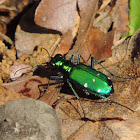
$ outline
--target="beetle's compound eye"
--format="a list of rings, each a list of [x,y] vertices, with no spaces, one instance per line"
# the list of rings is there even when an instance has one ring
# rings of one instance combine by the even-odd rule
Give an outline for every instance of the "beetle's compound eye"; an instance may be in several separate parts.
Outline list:
[[[58,63],[57,62],[62,60],[63,58],[61,54],[58,54],[54,56],[51,61],[54,63]]]
[[[59,60],[60,60],[64,57],[60,54],[56,54],[54,57],[54,59]]]

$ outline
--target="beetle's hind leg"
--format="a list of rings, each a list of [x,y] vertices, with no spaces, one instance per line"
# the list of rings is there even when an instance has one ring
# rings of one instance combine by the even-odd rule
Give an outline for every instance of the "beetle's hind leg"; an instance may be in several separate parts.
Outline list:
[[[94,93],[93,94],[103,99],[109,100],[108,101],[119,105],[133,112],[135,112],[135,111],[128,107],[116,101],[110,99],[102,95],[101,95]]]
[[[91,57],[91,68],[94,69],[94,63],[93,59],[95,58]]]
[[[70,81],[67,79],[67,82],[69,86],[78,100],[82,109],[84,116],[84,117],[81,118],[86,118],[85,115],[84,108],[83,110],[82,104],[79,97],[73,87]]]
[[[81,63],[80,62],[80,55],[78,55],[78,59],[77,64]]]

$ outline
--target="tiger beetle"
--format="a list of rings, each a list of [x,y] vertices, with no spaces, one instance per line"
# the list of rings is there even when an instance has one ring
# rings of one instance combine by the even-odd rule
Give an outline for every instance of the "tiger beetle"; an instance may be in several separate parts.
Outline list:
[[[68,78],[66,80],[73,93],[76,97],[77,98],[84,113],[80,99],[75,90],[72,84],[76,84],[79,87],[85,91],[85,93],[92,94],[100,98],[105,99],[111,102],[115,103],[124,107],[134,112],[133,110],[128,107],[110,99],[105,96],[108,95],[114,92],[112,81],[104,74],[94,69],[94,65],[93,60],[94,60],[99,64],[108,72],[112,75],[115,76],[105,68],[104,66],[93,57],[92,56],[91,62],[91,66],[84,65],[83,63],[80,63],[80,57],[79,55],[77,64],[74,64],[73,61],[73,55],[70,60],[65,60],[61,54],[57,54],[53,57],[52,57],[51,61],[45,64],[49,64],[60,71],[62,74]],[[50,76],[50,79],[53,80],[63,80],[63,76]],[[132,79],[130,78],[123,78],[126,79]],[[120,77],[118,76],[116,76],[116,77]],[[39,65],[41,65],[40,63]]]

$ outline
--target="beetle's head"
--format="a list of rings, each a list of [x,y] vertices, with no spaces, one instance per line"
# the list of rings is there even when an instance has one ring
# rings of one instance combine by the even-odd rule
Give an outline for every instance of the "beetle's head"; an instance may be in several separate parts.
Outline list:
[[[63,56],[60,54],[56,54],[52,59],[50,63],[54,66],[58,67],[62,65]]]

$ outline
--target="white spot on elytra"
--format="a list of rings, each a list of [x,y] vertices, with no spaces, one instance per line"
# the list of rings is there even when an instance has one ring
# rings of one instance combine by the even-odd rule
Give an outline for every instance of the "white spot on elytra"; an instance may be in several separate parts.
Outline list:
[[[98,89],[97,92],[101,92],[101,89]]]
[[[101,74],[96,74],[99,76]]]
[[[95,82],[95,79],[93,79],[93,82]]]
[[[84,85],[85,88],[89,86],[88,85],[86,82]]]

